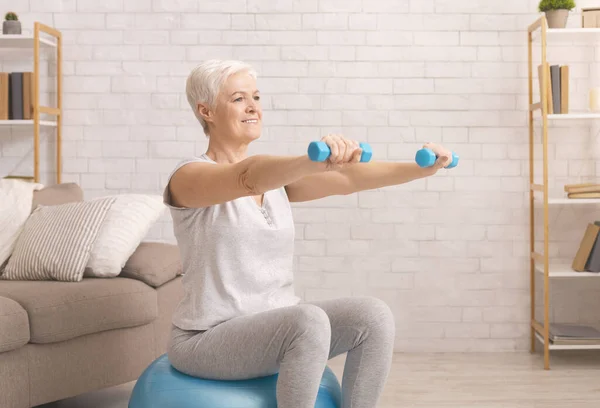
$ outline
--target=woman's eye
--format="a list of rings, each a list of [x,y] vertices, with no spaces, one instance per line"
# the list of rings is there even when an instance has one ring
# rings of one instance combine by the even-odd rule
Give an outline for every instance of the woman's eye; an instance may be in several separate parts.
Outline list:
[[[255,96],[254,99],[258,101],[259,99],[260,101],[260,96]]]
[[[242,97],[240,97],[236,99],[233,101],[237,102],[242,100]]]

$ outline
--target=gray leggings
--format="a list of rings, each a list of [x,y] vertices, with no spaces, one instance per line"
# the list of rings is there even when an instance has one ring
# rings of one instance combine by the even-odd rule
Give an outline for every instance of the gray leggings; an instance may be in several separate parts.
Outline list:
[[[278,408],[314,408],[322,374],[329,359],[347,352],[342,381],[342,408],[375,408],[379,399],[391,366],[395,333],[394,318],[388,306],[381,300],[371,297],[353,297],[329,300],[305,302],[292,306],[275,309],[251,315],[241,316],[222,323],[206,331],[185,331],[173,326],[168,352],[169,360],[176,369],[189,375],[205,378],[230,380],[253,378],[279,373],[276,392]]]

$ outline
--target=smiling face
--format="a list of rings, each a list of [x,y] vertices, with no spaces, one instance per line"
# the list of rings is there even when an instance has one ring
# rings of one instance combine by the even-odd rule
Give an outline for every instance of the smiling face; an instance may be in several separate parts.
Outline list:
[[[260,94],[256,86],[256,80],[245,72],[241,72],[230,76],[225,82],[217,98],[214,110],[202,105],[199,108],[209,126],[211,137],[215,135],[221,139],[231,139],[239,141],[249,142],[260,137],[262,124],[262,110],[260,100]]]

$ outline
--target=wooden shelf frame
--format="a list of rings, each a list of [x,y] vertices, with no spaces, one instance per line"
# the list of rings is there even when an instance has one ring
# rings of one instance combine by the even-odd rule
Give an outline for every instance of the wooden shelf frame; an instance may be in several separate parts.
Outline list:
[[[62,33],[55,29],[39,22],[34,22],[34,112],[33,116],[34,126],[34,178],[35,182],[39,182],[39,170],[40,166],[39,162],[40,148],[40,114],[48,114],[56,117],[56,184],[61,183],[62,155],[62,50]],[[56,44],[56,76],[57,86],[56,90],[57,94],[56,107],[48,107],[40,105],[39,91],[40,75],[40,44],[41,32],[55,38]]]
[[[530,317],[531,324],[530,333],[530,351],[534,353],[538,332],[542,338],[544,346],[544,368],[549,370],[549,352],[550,348],[549,333],[549,277],[548,258],[549,250],[548,223],[549,219],[548,196],[548,133],[547,88],[549,79],[546,72],[547,56],[547,19],[543,16],[528,27],[528,74],[529,110],[528,114],[529,130],[529,161],[530,183],[529,195],[530,203]],[[543,184],[536,184],[534,180],[534,112],[541,108],[543,156]],[[534,103],[533,96],[533,85],[534,81],[533,66],[533,32],[541,30],[541,42],[542,86],[539,102]],[[535,251],[535,233],[534,229],[535,193],[543,193],[544,219],[544,249],[542,254]],[[538,322],[535,318],[535,277],[536,265],[539,261],[545,266],[543,271],[544,279],[543,299],[544,305],[543,322]]]
[[[62,41],[62,32],[40,22],[34,22],[33,36],[22,35],[8,36],[2,39],[9,41],[7,46],[0,44],[3,48],[33,48],[33,87],[34,91],[33,104],[33,120],[0,120],[0,126],[4,127],[21,126],[33,126],[33,137],[34,173],[32,177],[24,176],[18,178],[31,179],[35,182],[40,182],[40,127],[56,128],[56,184],[61,183],[62,177],[62,122],[63,118],[62,101],[62,60],[63,56]],[[56,107],[40,105],[40,51],[42,47],[46,49],[56,49]],[[41,119],[41,115],[55,116],[54,120]],[[52,37],[54,41],[47,40],[46,36]]]
[[[600,349],[600,345],[583,345],[571,346],[553,345],[550,339],[550,314],[549,309],[550,303],[549,290],[550,278],[598,278],[600,274],[590,273],[580,273],[572,270],[569,265],[559,265],[550,269],[549,250],[549,205],[600,204],[600,199],[570,199],[562,197],[550,198],[548,193],[549,187],[548,126],[549,120],[591,120],[600,119],[600,114],[590,113],[550,114],[548,110],[548,91],[550,83],[547,55],[548,37],[550,33],[553,38],[575,34],[584,36],[588,34],[595,35],[600,34],[600,29],[554,29],[550,30],[545,16],[541,16],[528,27],[528,75],[529,107],[528,111],[529,137],[529,161],[530,183],[529,193],[530,217],[530,352],[535,352],[536,342],[540,341],[544,348],[544,369],[550,370],[550,350],[595,349]],[[540,119],[542,128],[542,183],[537,185],[534,181],[534,124],[540,125]],[[541,80],[540,101],[533,101],[534,78],[533,59],[533,45],[536,40],[540,42],[536,45],[541,47],[541,54],[542,76]],[[535,251],[535,210],[536,204],[543,204],[543,253]],[[543,278],[543,321],[536,320],[535,287],[536,274],[542,273]],[[534,117],[534,112],[541,111],[541,117]],[[539,29],[540,35],[534,39],[534,35]],[[536,78],[535,85],[540,86]]]

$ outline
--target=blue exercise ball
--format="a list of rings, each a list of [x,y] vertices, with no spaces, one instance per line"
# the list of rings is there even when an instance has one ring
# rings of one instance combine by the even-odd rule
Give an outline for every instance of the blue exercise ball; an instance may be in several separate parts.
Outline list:
[[[276,393],[277,374],[269,376],[246,380],[235,380],[231,381],[203,379],[185,374],[175,369],[171,364],[165,353],[148,366],[137,381],[132,392],[129,402],[128,408],[277,408]],[[330,368],[326,366],[320,385],[315,408],[339,408],[341,404],[341,387],[335,375]]]

